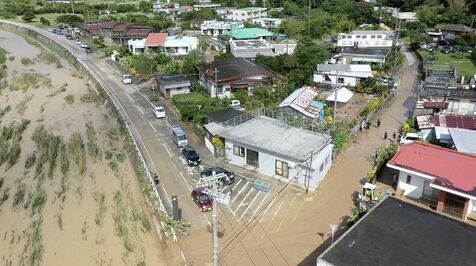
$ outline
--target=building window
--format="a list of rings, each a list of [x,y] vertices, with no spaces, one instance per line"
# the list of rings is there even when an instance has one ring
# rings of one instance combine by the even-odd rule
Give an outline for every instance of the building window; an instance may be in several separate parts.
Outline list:
[[[381,39],[382,37],[382,35],[377,35],[377,39]]]
[[[342,84],[344,84],[344,78],[340,77],[339,77],[337,81],[337,83]]]
[[[234,155],[240,156],[241,157],[245,157],[245,149],[242,147],[235,145],[234,146]]]
[[[359,39],[361,38],[361,35],[356,35],[356,38]]]
[[[468,113],[471,114],[476,114],[476,101],[470,101],[468,108]]]
[[[278,160],[276,160],[275,163],[275,174],[280,176],[287,177],[285,178],[289,177],[289,171],[288,164],[289,163]]]
[[[367,35],[363,35],[362,38],[363,39],[367,39]]]
[[[447,107],[448,112],[458,112],[459,108],[459,105],[460,101],[458,100],[449,99],[448,102],[448,109]]]
[[[322,172],[324,168],[324,163],[325,162],[321,163],[320,168],[319,167],[320,172]]]
[[[412,175],[411,177],[411,175],[407,175],[406,182],[407,184],[411,184]]]
[[[371,39],[375,39],[377,37],[375,35],[371,35],[370,37]]]

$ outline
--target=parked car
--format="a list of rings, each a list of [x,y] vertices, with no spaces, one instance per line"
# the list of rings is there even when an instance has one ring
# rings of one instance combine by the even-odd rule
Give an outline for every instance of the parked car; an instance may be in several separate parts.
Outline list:
[[[93,52],[91,47],[90,46],[86,46],[85,48],[85,52],[88,53],[92,53]]]
[[[423,136],[417,133],[407,133],[405,136],[401,137],[400,142],[400,144],[406,144],[411,143],[416,141],[420,141],[423,140]]]
[[[74,38],[69,34],[68,33],[65,37],[67,38],[65,39],[71,40]]]
[[[81,45],[83,43],[78,39],[74,42],[78,45]]]
[[[182,150],[182,154],[183,156],[186,160],[188,165],[191,166],[195,166],[201,164],[201,160],[197,152],[190,146],[185,146]]]
[[[132,77],[129,75],[121,75],[121,80],[123,84],[132,84]]]
[[[230,106],[235,109],[239,111],[244,111],[245,109],[245,108],[241,106],[241,102],[238,100],[231,100],[231,102]]]
[[[206,191],[204,187],[201,187],[194,189],[191,194],[192,199],[198,206],[202,212],[204,212],[212,210],[213,203],[211,198]]]
[[[49,28],[48,31],[50,32],[54,32],[56,30],[52,28]]]
[[[156,118],[165,118],[166,116],[164,107],[160,106],[157,106],[153,108],[153,112]]]
[[[85,43],[81,43],[80,47],[83,48],[85,48],[89,46]]]
[[[202,171],[201,173],[201,177],[204,178],[210,177],[212,176],[212,172],[215,171],[216,174],[224,174],[226,175],[222,178],[218,180],[218,182],[221,186],[225,185],[229,185],[233,184],[235,180],[235,176],[233,172],[230,172],[220,167],[215,167],[213,168],[208,168]]]
[[[63,30],[57,30],[55,33],[58,35],[64,35],[64,34]]]

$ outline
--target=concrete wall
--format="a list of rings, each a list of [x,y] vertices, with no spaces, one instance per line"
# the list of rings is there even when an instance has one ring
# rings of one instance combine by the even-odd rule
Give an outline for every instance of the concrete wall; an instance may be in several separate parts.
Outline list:
[[[296,182],[304,187],[307,185],[307,171],[302,169],[301,165],[306,165],[306,162],[293,161],[279,156],[264,152],[251,148],[251,149],[259,152],[259,164],[256,170],[261,173],[280,180],[286,181],[290,178],[297,178]],[[316,190],[323,179],[331,167],[332,163],[332,150],[333,146],[331,143],[318,154],[313,157],[313,161],[311,168],[313,169],[311,178],[309,182],[309,189],[312,191]],[[229,140],[225,140],[225,155],[229,163],[239,166],[246,167],[253,167],[246,164],[246,151],[247,147],[245,145],[237,144]],[[289,175],[287,178],[275,174],[276,160],[287,162],[289,166]],[[245,148],[245,156],[243,157],[234,154],[234,144]]]
[[[314,74],[314,82],[317,83],[330,83],[334,85],[337,84],[337,77],[336,75],[328,74]],[[344,78],[344,83],[341,83],[342,85],[347,86],[355,87],[360,79],[353,77],[345,77],[341,76],[341,78]],[[331,81],[327,81],[325,80],[325,76],[327,76],[329,77]]]
[[[422,197],[423,189],[425,180],[429,180],[417,175],[412,174],[404,171],[400,171],[398,185],[399,188],[404,190],[404,195],[413,198],[418,198]],[[411,176],[411,180],[410,185],[406,183],[407,178],[407,174]]]

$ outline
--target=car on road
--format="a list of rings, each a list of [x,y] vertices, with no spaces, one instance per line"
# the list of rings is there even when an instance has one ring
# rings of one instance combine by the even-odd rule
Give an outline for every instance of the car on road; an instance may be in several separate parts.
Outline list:
[[[49,28],[48,31],[50,32],[54,32],[56,30],[52,28]]]
[[[63,30],[57,30],[55,33],[58,35],[64,35],[64,34]]]
[[[83,48],[85,48],[89,46],[85,43],[81,43],[80,47]]]
[[[201,160],[198,153],[190,146],[185,146],[182,150],[182,154],[183,156],[186,160],[188,165],[191,166],[195,166],[201,164]]]
[[[202,171],[201,173],[201,177],[203,178],[207,178],[212,176],[214,170],[216,175],[224,174],[224,177],[220,178],[218,181],[219,185],[223,186],[224,185],[230,185],[234,183],[235,179],[235,174],[232,172],[230,172],[220,167],[215,167],[211,168],[208,168]]]
[[[164,118],[166,117],[165,110],[163,106],[156,106],[155,108],[154,106],[153,112],[156,118]]]
[[[129,75],[121,75],[121,80],[123,84],[132,84],[132,77]]]
[[[67,38],[65,39],[71,40],[74,38],[69,34],[68,33],[65,37]]]
[[[85,48],[85,52],[88,53],[92,53],[93,52],[91,47],[90,46],[86,46]]]
[[[192,200],[195,202],[202,212],[204,212],[212,210],[213,203],[211,198],[206,191],[207,190],[203,187],[199,187],[195,189],[194,189],[191,194]]]
[[[81,45],[83,43],[78,39],[74,42],[78,45]]]

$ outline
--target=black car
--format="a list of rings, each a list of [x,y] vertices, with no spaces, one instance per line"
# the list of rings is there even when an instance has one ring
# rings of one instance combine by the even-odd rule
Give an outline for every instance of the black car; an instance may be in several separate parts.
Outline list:
[[[215,171],[215,174],[219,175],[220,174],[224,174],[226,175],[222,178],[218,180],[220,185],[229,185],[233,184],[235,180],[235,176],[233,172],[230,172],[220,167],[215,167],[213,168],[208,168],[202,171],[201,173],[201,177],[204,178],[210,177],[212,176],[212,172]]]
[[[201,162],[200,158],[197,152],[190,146],[185,146],[182,150],[182,154],[186,160],[189,166],[199,165]]]
[[[67,34],[66,37],[66,39],[71,40],[73,40],[73,37],[69,34]]]

